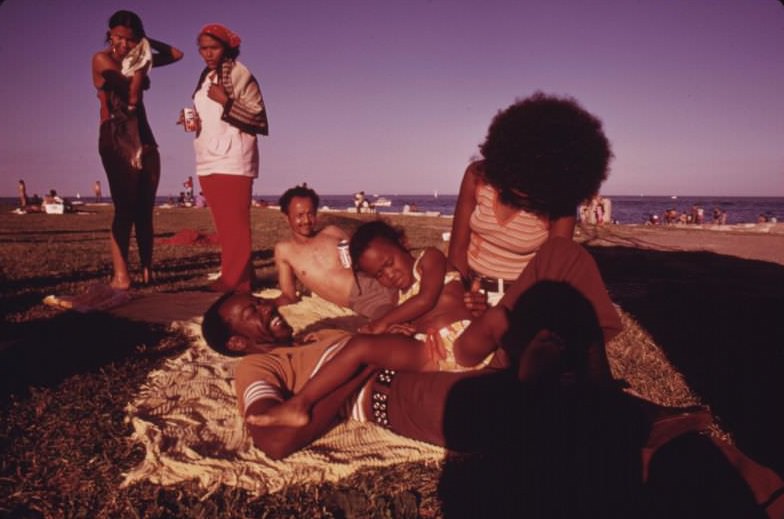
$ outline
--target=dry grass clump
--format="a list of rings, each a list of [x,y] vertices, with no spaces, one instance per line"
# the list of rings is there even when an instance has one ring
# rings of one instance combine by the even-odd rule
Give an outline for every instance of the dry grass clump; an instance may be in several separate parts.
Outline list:
[[[606,345],[606,350],[613,376],[629,383],[628,391],[649,401],[665,406],[680,407],[700,404],[700,399],[688,386],[682,374],[673,367],[662,350],[655,343],[648,333],[631,317],[621,309],[620,313],[624,330]]]

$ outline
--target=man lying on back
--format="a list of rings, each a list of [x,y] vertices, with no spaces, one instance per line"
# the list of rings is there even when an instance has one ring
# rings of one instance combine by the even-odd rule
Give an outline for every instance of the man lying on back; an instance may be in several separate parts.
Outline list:
[[[352,269],[341,263],[337,247],[340,242],[349,238],[345,231],[334,225],[329,225],[319,230],[316,226],[319,198],[314,190],[301,185],[287,190],[279,200],[280,209],[287,218],[291,231],[291,239],[277,243],[274,250],[275,262],[281,294],[276,301],[279,306],[296,303],[300,298],[296,288],[297,279],[309,290],[324,299],[372,319],[389,311],[397,303],[397,291],[383,287],[375,280],[363,274],[354,275]]]

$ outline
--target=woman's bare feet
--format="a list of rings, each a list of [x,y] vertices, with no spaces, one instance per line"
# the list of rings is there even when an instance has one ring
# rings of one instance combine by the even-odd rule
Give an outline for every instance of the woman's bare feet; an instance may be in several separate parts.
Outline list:
[[[131,286],[131,282],[130,278],[126,276],[125,277],[116,275],[112,277],[110,284],[109,284],[111,288],[119,290],[128,290]]]
[[[294,398],[284,402],[262,414],[246,416],[247,424],[264,427],[273,426],[296,427],[302,427],[308,424],[310,419],[308,406],[300,399]]]

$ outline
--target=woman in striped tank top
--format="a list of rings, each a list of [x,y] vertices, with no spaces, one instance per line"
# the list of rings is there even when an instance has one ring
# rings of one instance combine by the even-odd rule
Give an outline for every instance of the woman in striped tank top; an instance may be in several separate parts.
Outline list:
[[[495,304],[503,294],[507,286],[518,277],[545,240],[554,236],[573,237],[577,205],[597,193],[607,174],[609,161],[612,155],[600,121],[581,107],[574,99],[551,96],[539,92],[516,103],[495,115],[484,143],[480,145],[481,159],[470,164],[463,177],[454,216],[449,249],[449,261],[460,272],[467,287],[475,291],[480,289],[488,295],[488,303]]]

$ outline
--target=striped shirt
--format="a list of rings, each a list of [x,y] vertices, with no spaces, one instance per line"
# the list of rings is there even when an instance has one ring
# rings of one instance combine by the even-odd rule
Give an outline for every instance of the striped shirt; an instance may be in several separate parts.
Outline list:
[[[500,202],[496,190],[487,183],[478,183],[476,194],[476,206],[469,220],[470,240],[467,257],[469,268],[484,276],[512,281],[516,279],[547,238],[549,233],[549,221],[545,218],[523,210],[518,211],[506,222],[499,221],[495,209]]]
[[[299,392],[308,380],[324,367],[348,342],[351,337],[347,332],[339,330],[323,330],[315,334],[319,336],[316,342],[294,347],[280,347],[263,354],[254,354],[243,357],[235,368],[235,388],[237,393],[239,407],[244,417],[252,404],[259,400],[274,400],[280,402]],[[365,390],[364,386],[356,398],[351,398],[346,401],[342,410],[342,415],[360,421],[366,420],[361,404]]]

